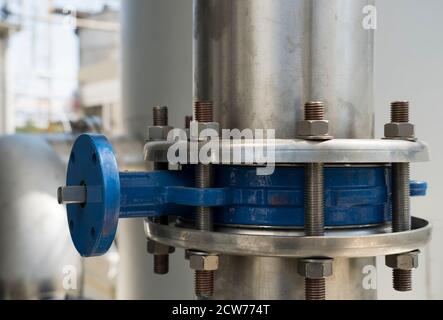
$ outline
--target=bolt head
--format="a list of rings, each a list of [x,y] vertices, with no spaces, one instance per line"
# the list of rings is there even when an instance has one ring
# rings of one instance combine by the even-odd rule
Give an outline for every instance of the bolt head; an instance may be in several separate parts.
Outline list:
[[[175,249],[175,248],[165,245],[162,244],[152,240],[148,240],[148,242],[147,249],[148,253],[155,255],[166,255],[174,253]]]
[[[149,126],[148,129],[147,137],[147,141],[162,141],[167,140],[169,132],[174,129],[173,127],[169,126]]]
[[[300,121],[297,126],[297,132],[298,136],[303,137],[328,137],[329,133],[329,121],[325,120],[303,120],[305,121]]]
[[[189,256],[190,265],[191,269],[199,271],[214,271],[218,269],[219,265],[219,257],[216,255],[211,255],[195,254],[191,253]]]
[[[406,139],[415,137],[415,128],[413,124],[409,123],[389,123],[385,125],[385,137],[388,138],[406,138]]]
[[[298,273],[302,276],[309,279],[321,279],[329,277],[333,275],[333,259],[301,259],[298,264]]]
[[[386,256],[385,260],[386,262],[386,266],[387,266],[393,269],[406,270],[410,270],[418,268],[419,264],[419,256],[420,252],[421,251],[417,250],[412,252],[394,255]]]

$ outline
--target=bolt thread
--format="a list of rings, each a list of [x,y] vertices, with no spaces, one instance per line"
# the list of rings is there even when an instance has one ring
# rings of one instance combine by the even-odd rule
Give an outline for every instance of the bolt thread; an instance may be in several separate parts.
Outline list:
[[[190,129],[190,125],[193,120],[193,117],[191,116],[186,116],[185,119],[185,129]]]
[[[396,123],[408,123],[409,121],[409,102],[405,101],[396,101],[398,102],[393,102],[391,105],[391,122]]]
[[[305,210],[305,232],[307,236],[324,236],[324,187],[323,188],[324,180],[324,168],[323,164],[316,163],[314,164],[307,164],[306,169]]]
[[[308,300],[325,300],[326,298],[326,279],[322,278],[323,279],[311,279],[305,278],[305,299]]]
[[[392,228],[393,232],[401,232],[411,230],[410,203],[410,163],[394,163],[392,167],[393,184],[392,199],[393,204],[392,207]],[[395,290],[403,292],[412,290],[412,270],[405,270],[393,269],[393,286]]]
[[[411,230],[410,201],[410,163],[396,163],[392,165],[392,175],[393,179],[392,188],[392,228],[393,232],[400,232],[407,231]]]
[[[198,230],[209,231],[213,231],[213,218],[212,209],[208,207],[196,207],[196,227]],[[208,188],[212,187],[212,167],[209,165],[196,165],[196,187],[201,189]]]
[[[211,187],[212,183],[212,167],[209,165],[197,165],[196,170],[196,187],[199,188],[207,188]]]
[[[196,296],[200,299],[205,299],[213,297],[214,287],[214,271],[195,271],[195,290]],[[213,231],[213,214],[211,208],[207,207],[196,207],[196,229],[204,231]],[[207,188],[211,187],[212,183],[212,167],[209,165],[196,165],[196,188]]]
[[[197,230],[206,231],[212,231],[214,230],[213,225],[214,221],[213,219],[213,215],[211,209],[206,207],[197,207],[196,210],[196,226]]]
[[[211,101],[197,101],[196,103],[195,101],[194,112],[194,119],[198,122],[206,123],[211,122],[213,122],[214,114],[213,102]]]
[[[201,271],[197,270],[199,271],[195,271],[195,293],[197,297],[201,299],[210,298],[213,296],[214,292],[214,271]]]
[[[153,269],[155,274],[162,275],[168,274],[169,272],[169,255],[154,255]],[[166,225],[168,224],[168,218],[167,216],[163,216],[161,217],[155,217],[151,218],[151,222],[159,224]]]
[[[324,120],[325,116],[325,107],[323,102],[309,102],[305,104],[305,120]]]
[[[163,275],[168,274],[169,270],[169,255],[154,255],[154,273],[159,275]]]
[[[412,270],[406,270],[394,269],[393,272],[393,286],[396,291],[404,292],[411,291],[412,289]]]
[[[168,107],[164,106],[155,106],[157,107],[153,107],[153,125],[156,126],[168,126]]]

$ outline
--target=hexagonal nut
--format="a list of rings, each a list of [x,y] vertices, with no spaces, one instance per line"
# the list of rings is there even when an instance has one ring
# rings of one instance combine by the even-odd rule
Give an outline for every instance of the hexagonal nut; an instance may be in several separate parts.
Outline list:
[[[419,257],[420,251],[417,250],[412,252],[395,255],[386,256],[385,261],[386,259],[386,265],[391,268],[393,269],[406,270],[410,270],[418,268],[419,264]]]
[[[190,254],[189,258],[190,264],[190,268],[194,270],[201,271],[214,271],[218,269],[219,265],[219,257],[216,255],[210,255],[194,254]]]
[[[298,266],[298,273],[302,276],[309,279],[320,279],[329,277],[333,275],[333,259],[304,259],[299,261]]]
[[[415,136],[415,128],[413,124],[409,123],[389,123],[385,125],[385,137],[388,138],[414,138]]]
[[[298,136],[304,137],[315,136],[315,137],[322,136],[328,136],[329,132],[329,121],[325,120],[307,120],[303,121],[298,122],[297,131]]]
[[[152,240],[148,240],[147,249],[148,253],[155,255],[166,255],[174,253],[175,249],[174,247],[167,246]]]
[[[217,133],[217,136],[220,132],[220,124],[216,122],[202,123],[203,122],[192,121],[190,125],[190,137],[191,141],[205,141],[200,136],[203,131],[208,129],[213,131]]]
[[[162,141],[167,140],[169,132],[174,129],[173,127],[169,126],[152,126],[148,127],[147,137],[147,141]]]

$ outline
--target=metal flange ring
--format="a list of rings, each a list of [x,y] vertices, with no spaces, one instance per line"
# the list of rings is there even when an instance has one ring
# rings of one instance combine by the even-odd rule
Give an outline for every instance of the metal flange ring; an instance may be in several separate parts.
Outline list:
[[[205,232],[179,227],[174,225],[166,226],[145,221],[145,231],[148,238],[170,246],[229,255],[261,256],[276,257],[290,257],[297,258],[309,256],[350,257],[370,257],[396,254],[415,250],[424,246],[430,241],[431,237],[432,226],[425,220],[413,217],[412,222],[413,230],[406,232],[392,233],[390,225],[352,230],[329,230],[324,237],[303,237],[303,231],[276,231],[241,229],[221,229],[216,232]]]
[[[237,155],[241,153],[241,159],[254,159],[254,154],[258,147],[265,151],[274,150],[275,157],[273,163],[280,164],[309,163],[340,163],[344,164],[361,163],[382,163],[425,162],[430,161],[428,147],[425,143],[418,141],[391,140],[383,139],[362,140],[356,139],[337,139],[319,142],[294,139],[275,139],[270,147],[266,141],[252,140],[213,141],[214,147],[218,152],[211,153],[211,162],[215,164],[239,164],[223,160],[223,154]],[[168,151],[173,145],[176,150],[188,150],[188,163],[190,162],[189,150],[192,150],[188,141],[183,140],[176,142],[165,141],[157,142],[150,142],[145,145],[145,160],[156,162],[168,162]]]

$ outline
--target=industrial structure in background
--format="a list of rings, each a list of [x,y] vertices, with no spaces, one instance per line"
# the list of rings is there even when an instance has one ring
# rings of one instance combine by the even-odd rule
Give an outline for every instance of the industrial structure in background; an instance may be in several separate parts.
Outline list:
[[[119,256],[115,247],[104,257],[85,261],[73,250],[66,222],[66,209],[58,204],[53,190],[64,181],[69,150],[77,134],[83,132],[103,132],[102,121],[96,118],[106,117],[109,108],[119,109],[118,50],[118,14],[105,6],[102,19],[100,12],[96,15],[73,16],[71,10],[53,8],[54,2],[16,1],[2,1],[0,32],[0,169],[0,227],[2,244],[0,248],[0,299],[76,299],[81,298],[114,299]],[[59,124],[63,119],[57,118],[57,108],[65,107],[64,114],[72,106],[66,97],[61,97],[66,90],[63,84],[67,80],[55,71],[60,60],[52,59],[59,46],[61,33],[62,46],[66,46],[66,34],[75,39],[75,29],[87,49],[80,44],[82,66],[93,68],[93,64],[109,56],[108,67],[95,68],[93,77],[85,71],[80,74],[81,88],[87,87],[88,94],[83,94],[86,109],[89,101],[106,106],[104,113],[93,117],[87,112],[83,120]],[[18,77],[19,88],[15,87],[17,78],[8,69],[16,63],[23,67],[28,61],[31,65],[25,74],[26,82]],[[109,79],[113,86],[104,92],[90,85],[95,80]],[[22,127],[15,119],[18,114],[37,121]],[[106,43],[100,50],[91,50],[91,36]],[[131,149],[140,150],[139,143],[135,149],[130,142],[123,145],[127,157],[134,153]],[[75,50],[64,62],[72,68],[69,58],[79,53]],[[32,133],[46,133],[41,135],[31,134],[14,134],[16,130]],[[66,18],[70,18],[74,28],[66,26]],[[77,83],[77,74],[74,73],[73,82]],[[11,54],[15,60],[19,56],[23,59],[11,61]],[[123,157],[120,162],[124,166],[126,161]],[[10,42],[15,42],[11,52]],[[113,127],[116,133],[120,132],[117,127]],[[22,49],[30,46],[29,52]],[[49,90],[34,90],[43,87]],[[112,35],[106,39],[103,34]],[[66,134],[53,134],[60,131]],[[40,127],[33,126],[41,122]]]
[[[194,0],[194,121],[186,138],[171,141],[168,136],[172,129],[166,107],[155,107],[152,126],[148,126],[144,155],[147,162],[153,165],[155,171],[119,172],[113,148],[107,139],[100,135],[81,135],[76,141],[70,155],[66,185],[58,189],[59,202],[67,204],[69,229],[77,251],[85,258],[105,254],[113,243],[120,218],[144,218],[148,252],[154,255],[154,273],[169,273],[169,257],[177,247],[186,250],[186,258],[195,274],[195,295],[202,299],[377,299],[377,289],[364,283],[365,269],[376,266],[375,256],[386,256],[386,265],[393,270],[393,289],[403,292],[412,290],[412,270],[418,267],[419,249],[429,242],[432,228],[426,220],[411,216],[410,197],[426,195],[426,183],[410,180],[410,163],[429,161],[428,146],[419,140],[409,115],[409,102],[397,101],[390,106],[391,118],[387,122],[383,139],[374,138],[373,75],[374,30],[362,27],[362,10],[373,2],[366,0],[332,0],[328,1],[290,0],[275,1],[257,0]],[[222,129],[276,129],[276,139],[234,139],[219,141],[216,148],[210,149],[211,143],[200,135],[206,128],[218,133]],[[273,163],[247,162],[257,149],[274,150]],[[197,150],[210,150],[209,163],[199,159],[193,162],[192,145],[198,144]],[[127,105],[126,118],[130,122],[148,106]],[[170,149],[186,150],[185,160],[176,164],[167,156]],[[270,175],[256,175],[264,164],[275,164],[275,171]],[[133,14],[143,6],[139,0],[126,6]],[[243,154],[241,163],[221,155]],[[137,18],[125,21],[138,29]]]
[[[78,32],[80,51],[79,94],[81,108],[83,116],[87,118],[94,117],[100,118],[100,124],[103,131],[108,135],[118,136],[124,134],[121,100],[120,71],[120,35],[118,30],[110,30],[86,28],[79,27]],[[90,21],[104,21],[118,25],[119,17],[119,12],[106,7],[100,12],[81,16]]]

